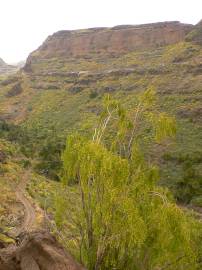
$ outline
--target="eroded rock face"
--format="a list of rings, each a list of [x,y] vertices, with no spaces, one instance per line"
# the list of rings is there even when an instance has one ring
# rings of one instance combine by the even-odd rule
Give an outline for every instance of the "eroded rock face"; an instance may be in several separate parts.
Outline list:
[[[0,270],[85,270],[82,266],[75,262],[73,258],[60,246],[53,236],[46,232],[34,232],[32,233],[23,235],[21,243],[19,247],[12,247],[5,249],[0,249]]]
[[[187,34],[192,30],[193,26],[188,24],[183,24],[179,22],[164,22],[162,23],[157,23],[141,25],[118,26],[111,28],[95,28],[83,30],[67,31],[60,31],[48,37],[48,39],[43,43],[41,47],[30,55],[25,66],[25,70],[29,71],[32,61],[36,61],[45,58],[45,59],[55,57],[81,57],[90,55],[115,54],[125,53],[136,50],[141,49],[154,48],[176,43],[183,40]]]

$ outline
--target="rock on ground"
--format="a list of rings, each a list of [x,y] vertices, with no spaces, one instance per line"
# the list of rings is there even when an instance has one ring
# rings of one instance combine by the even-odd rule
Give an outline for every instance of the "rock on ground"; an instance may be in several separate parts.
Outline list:
[[[0,270],[86,270],[82,266],[77,263],[62,247],[56,240],[53,236],[47,232],[41,231],[39,232],[26,233],[20,237],[20,243],[18,247],[12,246],[6,248],[0,249]]]

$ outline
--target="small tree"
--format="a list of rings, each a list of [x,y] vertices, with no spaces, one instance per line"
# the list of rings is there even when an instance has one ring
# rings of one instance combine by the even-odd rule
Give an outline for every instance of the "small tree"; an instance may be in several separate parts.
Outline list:
[[[71,228],[69,232],[80,252],[80,260],[86,265],[89,270],[107,269],[132,270],[161,270],[165,269],[172,270],[196,269],[195,258],[192,248],[191,239],[191,229],[186,217],[173,201],[172,197],[168,191],[156,185],[159,178],[158,169],[147,160],[142,149],[149,142],[162,142],[175,135],[175,122],[173,118],[156,110],[156,98],[154,89],[149,89],[138,97],[136,106],[127,112],[123,108],[119,102],[106,96],[104,100],[104,109],[98,125],[91,140],[75,135],[69,137],[63,156],[64,172],[63,183],[71,185],[74,183],[78,184],[78,199],[77,204],[69,198],[62,198],[57,196],[57,207],[56,216],[58,225]],[[66,225],[71,219],[71,225]]]

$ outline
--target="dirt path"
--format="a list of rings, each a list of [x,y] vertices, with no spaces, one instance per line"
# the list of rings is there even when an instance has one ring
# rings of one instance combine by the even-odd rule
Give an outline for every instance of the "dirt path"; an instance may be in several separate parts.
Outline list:
[[[202,207],[198,207],[194,206],[196,207],[189,207],[187,208],[193,210],[197,218],[201,220],[202,222]]]
[[[14,229],[11,233],[12,235],[16,237],[17,236],[21,233],[24,232],[28,232],[32,230],[34,223],[35,225],[36,215],[36,210],[32,203],[30,201],[26,196],[26,185],[29,180],[30,173],[28,170],[23,176],[21,180],[21,182],[17,188],[16,193],[16,197],[19,202],[22,203],[22,204],[24,208],[24,218],[22,223],[19,227]]]
[[[193,211],[194,214],[196,218],[200,220],[202,223],[202,207],[196,207],[188,205],[183,205],[182,204],[178,205],[180,208],[186,211],[186,210]]]

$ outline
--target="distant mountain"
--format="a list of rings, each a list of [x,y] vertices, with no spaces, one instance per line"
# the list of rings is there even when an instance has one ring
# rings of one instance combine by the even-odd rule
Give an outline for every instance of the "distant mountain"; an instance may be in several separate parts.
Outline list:
[[[0,67],[3,66],[7,65],[6,64],[3,60],[4,59],[0,58]]]
[[[0,58],[0,75],[6,75],[14,73],[19,69],[17,66],[11,65],[6,64],[2,58]]]
[[[24,60],[14,63],[12,63],[12,65],[18,67],[19,68],[23,68],[26,63],[26,61]]]

